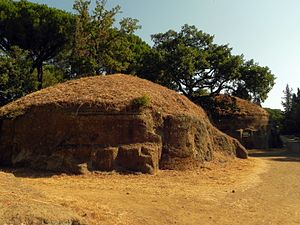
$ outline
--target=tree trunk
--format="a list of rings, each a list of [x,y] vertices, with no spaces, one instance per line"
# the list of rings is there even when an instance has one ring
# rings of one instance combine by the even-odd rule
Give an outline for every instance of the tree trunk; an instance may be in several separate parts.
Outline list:
[[[37,74],[38,86],[38,90],[41,90],[43,86],[43,65],[42,63],[38,63],[36,69],[37,67]]]

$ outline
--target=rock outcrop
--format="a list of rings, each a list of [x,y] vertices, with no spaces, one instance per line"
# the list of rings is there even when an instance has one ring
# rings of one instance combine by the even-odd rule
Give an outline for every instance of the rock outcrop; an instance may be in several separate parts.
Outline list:
[[[261,107],[255,104],[237,97],[226,95],[220,95],[212,97],[205,97],[201,98],[196,101],[199,105],[205,109],[209,116],[213,125],[225,133],[237,139],[247,148],[254,148],[263,149],[268,148],[270,136],[270,125],[269,116],[268,112]]]
[[[0,166],[19,166],[77,174],[97,170],[103,171],[122,170],[136,171],[146,173],[154,173],[159,169],[183,169],[212,159],[216,151],[221,152],[229,156],[237,156],[241,158],[247,158],[247,152],[238,141],[224,134],[211,125],[205,112],[182,95],[156,84],[136,77],[118,74],[114,75],[83,78],[56,85],[31,94],[0,108]]]

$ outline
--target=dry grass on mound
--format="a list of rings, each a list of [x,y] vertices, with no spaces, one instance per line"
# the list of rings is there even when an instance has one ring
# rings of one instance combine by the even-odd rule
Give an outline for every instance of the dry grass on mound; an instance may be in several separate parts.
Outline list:
[[[18,111],[22,112],[33,106],[49,105],[54,104],[61,107],[65,107],[71,105],[87,105],[103,107],[109,110],[122,110],[132,103],[135,98],[146,96],[150,97],[150,108],[159,112],[169,114],[173,114],[180,113],[203,117],[206,116],[205,112],[199,107],[190,102],[186,97],[159,85],[143,79],[128,75],[116,74],[117,75],[98,76],[88,77],[69,81],[50,87],[41,90],[28,95],[20,99],[0,108],[0,116],[4,116],[13,112]]]
[[[219,106],[221,106],[216,108],[216,113],[220,115],[227,116],[225,115],[232,116],[250,116],[257,117],[255,116],[264,117],[268,117],[268,114],[266,110],[259,106],[246,100],[234,96],[224,95],[219,95],[214,98],[215,105]],[[230,107],[221,107],[224,105],[228,106]]]

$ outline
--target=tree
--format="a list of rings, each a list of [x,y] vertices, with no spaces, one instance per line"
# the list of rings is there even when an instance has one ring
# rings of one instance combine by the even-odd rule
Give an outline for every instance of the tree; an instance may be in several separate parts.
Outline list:
[[[64,71],[63,71],[59,68],[52,64],[47,64],[49,65],[44,65],[44,73],[43,71],[44,76],[43,83],[43,87],[46,87],[54,85],[61,82],[65,81],[64,75]]]
[[[175,83],[173,81],[171,76],[165,75],[164,58],[164,56],[161,51],[158,50],[154,48],[151,48],[150,51],[146,52],[142,60],[141,66],[136,74],[140,77],[149,80],[153,82],[158,83],[163,86],[170,88],[168,89],[178,90]]]
[[[209,93],[209,95],[214,95],[226,92],[257,102],[264,101],[274,84],[274,76],[267,67],[261,67],[252,60],[246,62],[242,55],[234,55],[231,53],[232,49],[227,45],[218,45],[213,42],[214,37],[199,30],[194,26],[184,25],[179,32],[170,30],[165,33],[160,33],[151,36],[154,42],[153,51],[146,58],[150,66],[146,66],[144,71],[142,71],[141,76],[166,86],[182,93],[191,99],[198,97],[199,93]]]
[[[282,104],[284,108],[283,132],[285,134],[299,134],[300,132],[300,90],[298,87],[297,92],[298,93],[292,93],[292,89],[287,85],[285,90],[283,91],[284,93]]]
[[[254,60],[250,60],[244,62],[240,68],[240,74],[241,74],[240,78],[234,81],[233,83],[235,87],[231,93],[236,96],[248,100],[250,100],[258,105],[266,99],[269,92],[273,87],[275,83],[275,78],[268,67],[262,67],[255,63],[254,64]]]
[[[32,62],[28,58],[28,52],[22,50],[17,47],[11,47],[10,54],[12,55],[1,54],[0,59],[0,106],[4,105],[31,92],[36,90],[36,81],[35,77],[31,74]]]
[[[77,12],[76,25],[76,29],[74,41],[74,51],[72,55],[72,73],[79,75],[82,74],[100,74],[120,72],[128,70],[132,62],[137,59],[135,52],[136,48],[133,43],[145,45],[146,44],[134,38],[134,31],[140,27],[138,24],[138,20],[130,18],[124,18],[119,22],[120,28],[113,27],[116,15],[120,13],[120,6],[117,6],[109,10],[105,9],[107,0],[96,1],[96,6],[92,15],[89,12],[90,1],[80,0],[75,0],[74,8]]]
[[[37,70],[38,89],[41,89],[43,85],[43,63],[53,58],[62,50],[66,43],[70,42],[73,31],[74,23],[74,16],[71,14],[58,9],[50,8],[44,5],[28,2],[24,0],[19,1],[5,0],[0,0],[0,48],[7,53],[12,52],[12,46],[17,46],[25,50],[27,50],[32,60],[32,68]]]
[[[152,39],[154,42],[154,49],[159,60],[159,63],[150,63],[153,65],[158,65],[160,68],[155,68],[158,73],[156,82],[166,85],[162,82],[169,82],[167,86],[181,92],[185,95],[191,98],[194,91],[203,87],[204,83],[213,72],[209,70],[209,50],[212,50],[213,41],[213,37],[209,35],[197,30],[195,26],[184,25],[179,33],[172,30],[170,30],[165,33],[161,33],[152,35]]]
[[[282,101],[281,103],[284,109],[284,112],[287,113],[291,111],[292,105],[293,91],[292,87],[291,89],[287,83],[285,90],[283,91],[284,95],[284,97],[282,97]]]
[[[279,132],[282,128],[282,124],[284,119],[284,113],[279,109],[264,108],[269,114],[271,122],[272,122],[273,127],[277,128]]]
[[[134,34],[128,34],[130,35],[125,35],[126,39],[127,39],[126,42],[129,43],[129,48],[132,55],[128,61],[128,65],[126,69],[121,71],[120,72],[128,74],[139,75],[140,71],[142,71],[145,66],[145,62],[146,62],[145,58],[149,55],[151,51],[151,47],[144,41],[139,37]]]

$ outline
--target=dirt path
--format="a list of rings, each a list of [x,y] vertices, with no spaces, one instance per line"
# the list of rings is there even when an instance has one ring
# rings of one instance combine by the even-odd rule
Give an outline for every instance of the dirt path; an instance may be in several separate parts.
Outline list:
[[[237,186],[234,193],[227,195],[221,204],[216,204],[215,210],[218,212],[210,214],[213,221],[205,224],[263,224],[265,225],[270,224],[274,225],[291,224],[300,224],[300,160],[299,156],[293,156],[285,154],[285,152],[263,152],[255,151],[251,155],[258,158],[265,164],[258,173],[258,180],[254,182],[252,188],[250,182],[248,188],[244,189]]]
[[[232,160],[220,159],[217,164],[211,163],[199,170],[190,172],[160,171],[156,176],[142,175],[122,175],[114,173],[106,173],[77,176],[39,174],[21,170],[0,172],[0,225],[5,223],[12,224],[70,224],[121,224],[134,225],[167,224],[259,224],[300,224],[300,157],[287,156],[281,152],[255,152],[251,153],[257,157],[246,160]]]

